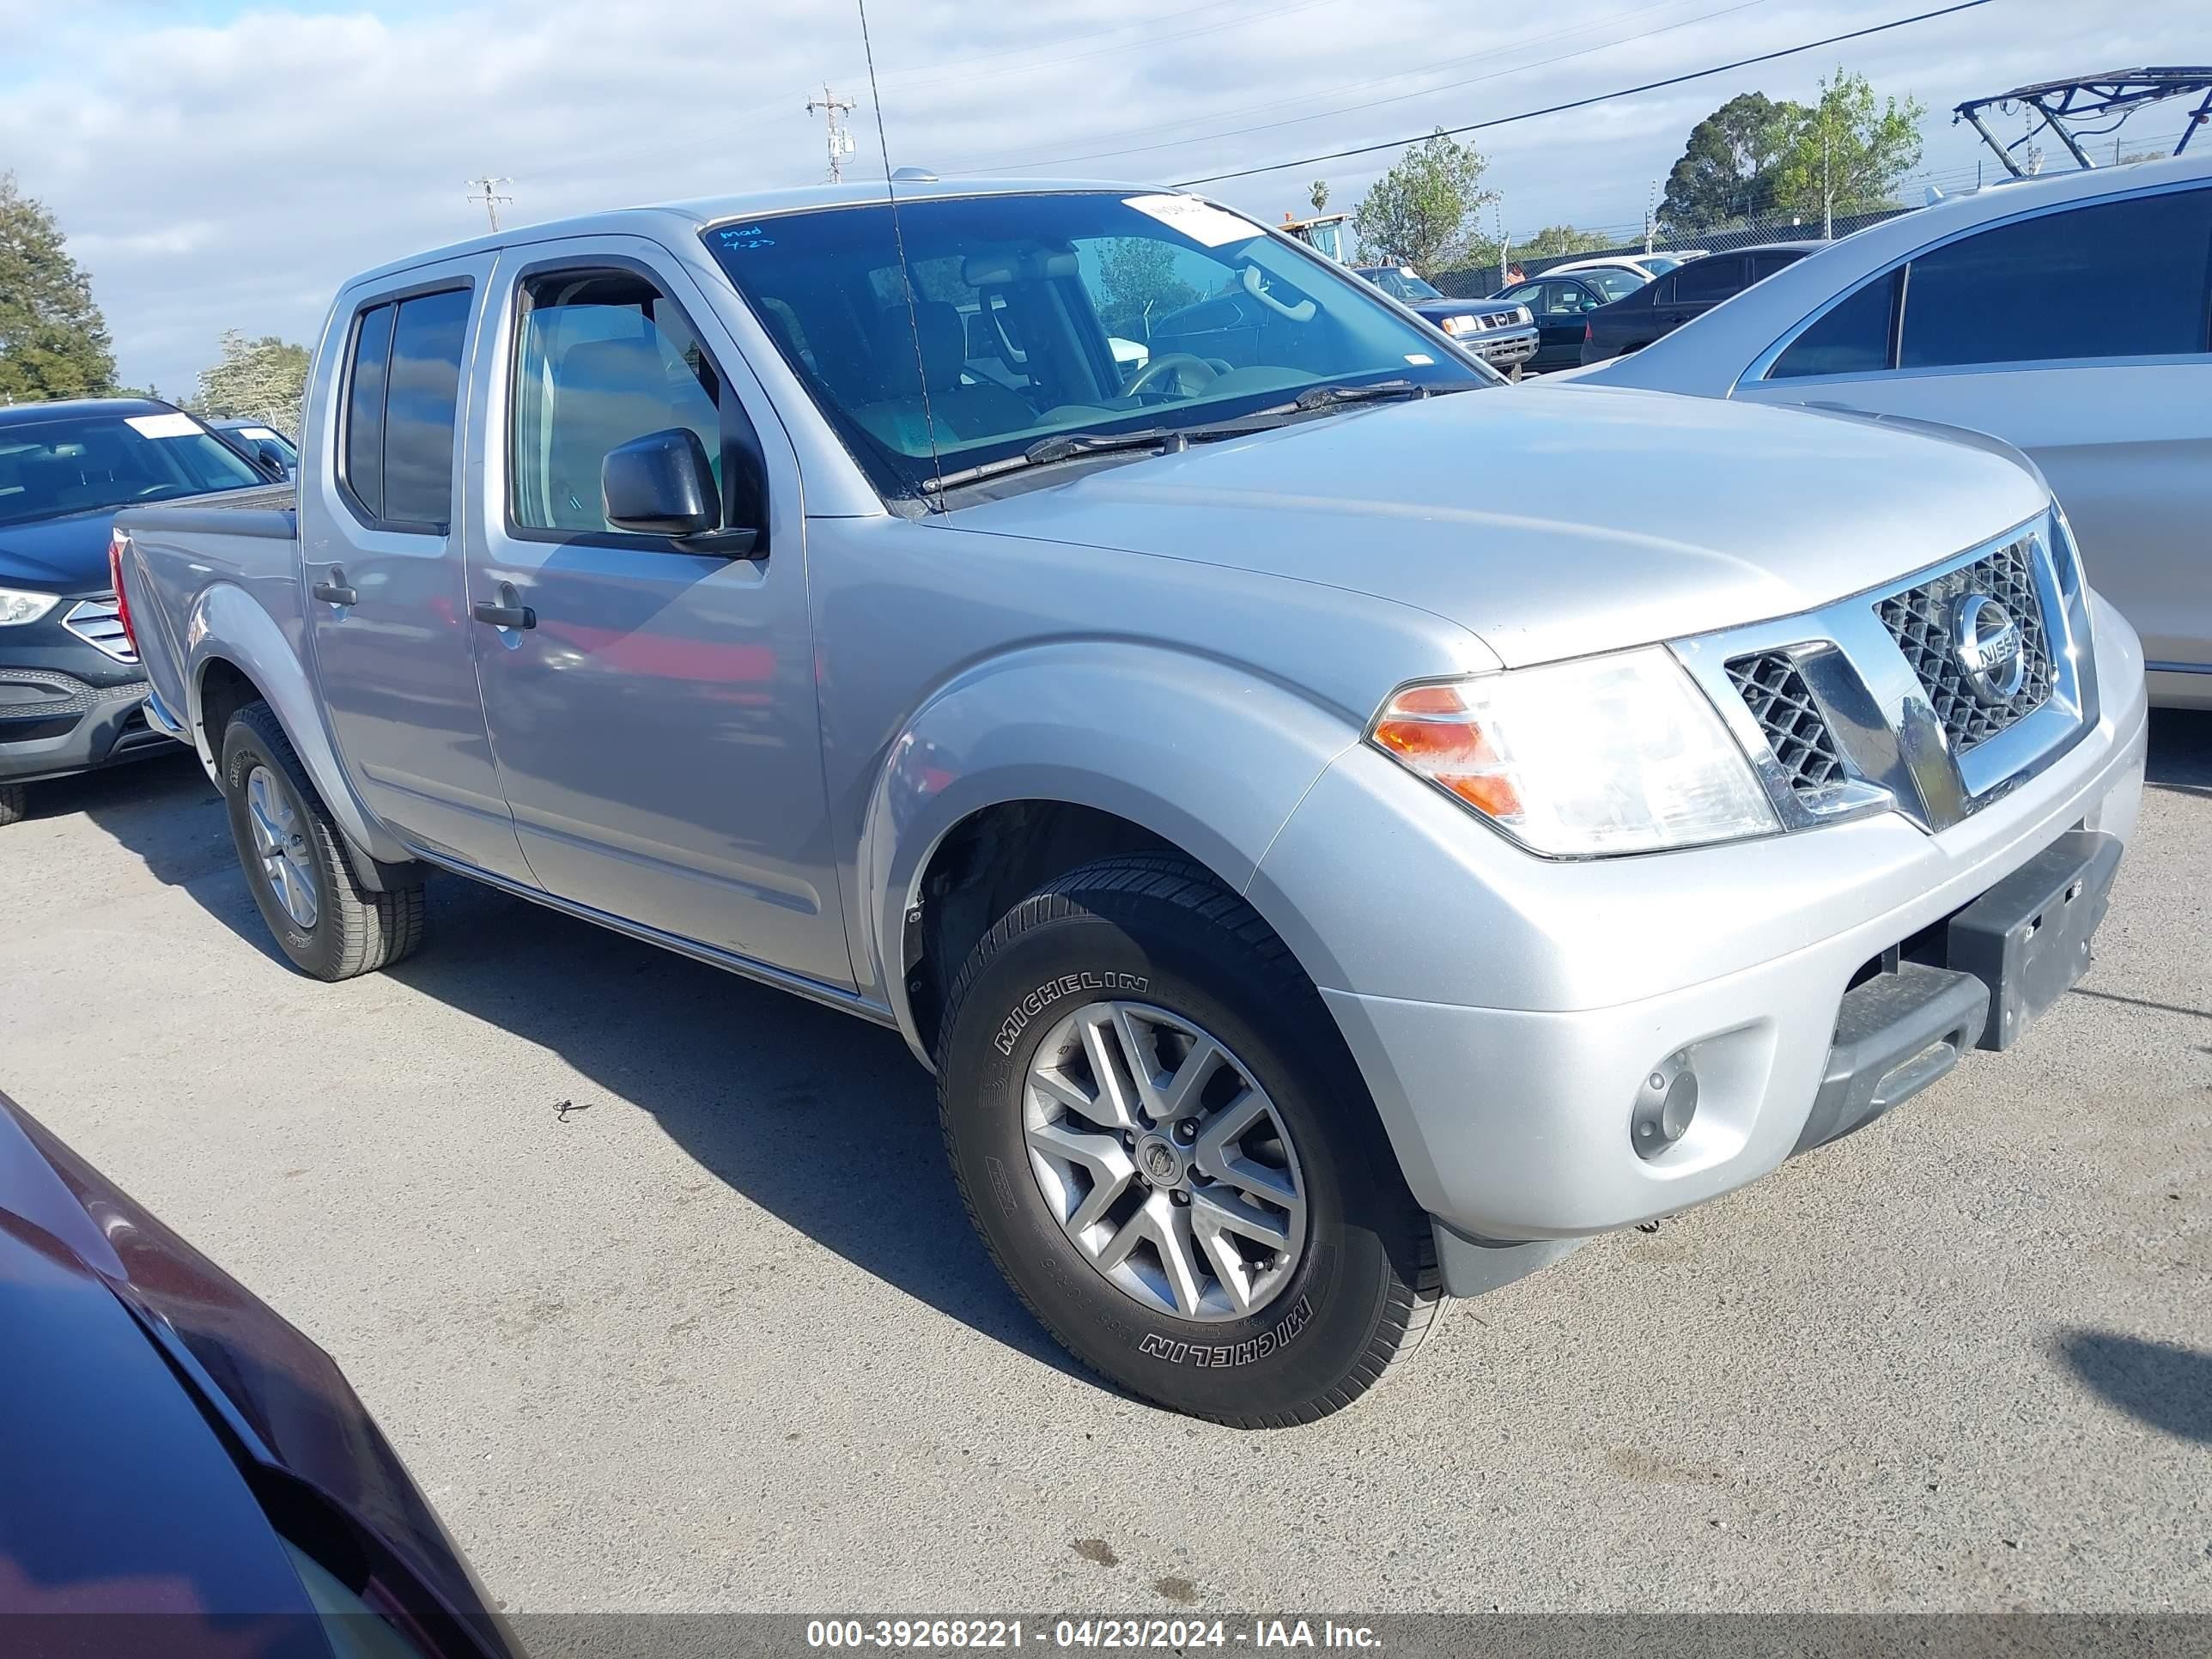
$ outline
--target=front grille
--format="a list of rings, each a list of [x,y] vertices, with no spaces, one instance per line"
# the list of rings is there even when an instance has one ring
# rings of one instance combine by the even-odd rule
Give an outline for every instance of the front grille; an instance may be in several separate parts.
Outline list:
[[[1726,673],[1761,729],[1790,787],[1802,799],[1814,798],[1847,776],[1845,763],[1820,711],[1791,657],[1782,652],[1769,652],[1729,660]]]
[[[67,613],[63,624],[68,630],[116,661],[135,665],[139,660],[123,627],[115,595],[110,594],[80,601]]]
[[[1963,754],[2032,714],[2049,699],[2052,688],[2052,667],[2044,615],[2033,574],[2033,538],[2025,537],[1992,553],[1912,589],[1885,598],[1875,607],[1926,692],[1955,756]],[[1977,696],[1956,652],[1953,618],[1960,604],[1978,594],[2000,604],[2019,626],[2026,661],[2021,684],[2012,696],[1996,703]]]

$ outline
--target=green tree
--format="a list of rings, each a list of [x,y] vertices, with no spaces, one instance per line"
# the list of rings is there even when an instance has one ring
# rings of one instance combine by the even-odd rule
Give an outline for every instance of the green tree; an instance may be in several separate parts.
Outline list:
[[[1330,194],[1330,186],[1326,179],[1316,179],[1311,184],[1309,193],[1313,212],[1318,216],[1325,211]]]
[[[1108,240],[1099,258],[1102,294],[1101,319],[1111,335],[1148,343],[1153,319],[1198,301],[1199,291],[1178,275],[1176,269],[1176,248],[1170,243],[1152,237],[1127,237]]]
[[[1776,205],[1822,216],[1824,236],[1832,235],[1835,214],[1892,206],[1899,181],[1921,160],[1922,143],[1918,125],[1926,107],[1915,98],[1887,98],[1879,106],[1869,81],[1838,69],[1833,77],[1821,82],[1821,95],[1814,108],[1801,110],[1790,123],[1788,143],[1776,173]]]
[[[1771,205],[1776,173],[1788,145],[1794,120],[1803,112],[1798,105],[1772,101],[1753,91],[1731,98],[1692,129],[1684,152],[1670,170],[1659,213],[1660,222],[1674,234],[1715,228]]]
[[[1522,240],[1516,251],[1534,258],[1597,252],[1619,246],[1618,238],[1582,229],[1569,224],[1551,225]]]
[[[91,293],[89,277],[71,259],[55,218],[39,202],[21,193],[12,173],[0,172],[0,404],[102,395],[113,387],[116,369],[111,338]]]
[[[1409,150],[1369,189],[1351,217],[1363,249],[1378,262],[1407,265],[1425,275],[1467,255],[1470,242],[1467,222],[1496,196],[1481,186],[1488,162],[1474,148],[1458,143],[1440,130]]]
[[[298,428],[310,360],[307,349],[272,335],[250,340],[233,329],[221,336],[219,362],[201,373],[191,406],[198,412],[214,418],[253,418],[293,434]]]

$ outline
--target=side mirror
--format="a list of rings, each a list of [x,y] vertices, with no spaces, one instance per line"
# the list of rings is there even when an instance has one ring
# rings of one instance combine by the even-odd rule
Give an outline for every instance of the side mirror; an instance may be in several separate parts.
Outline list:
[[[720,501],[703,444],[694,431],[678,427],[646,434],[608,451],[601,465],[605,516],[615,528],[641,533],[674,537],[691,536],[718,527]]]
[[[255,457],[264,471],[268,471],[273,479],[286,480],[290,477],[289,465],[278,447],[266,440],[254,440],[253,446]]]

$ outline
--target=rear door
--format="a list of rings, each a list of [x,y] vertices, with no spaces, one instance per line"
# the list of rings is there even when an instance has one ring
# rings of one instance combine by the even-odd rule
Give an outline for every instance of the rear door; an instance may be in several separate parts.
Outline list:
[[[1664,279],[1663,299],[1654,307],[1657,335],[1668,332],[1742,290],[1749,283],[1742,255],[1718,255],[1687,264]]]
[[[2202,672],[2167,689],[2212,696],[2212,187],[2197,184],[2047,211],[1984,228],[1922,250],[1902,266],[1872,276],[1802,330],[1735,396],[1764,401],[1820,402],[1921,418],[1991,433],[2026,450],[2044,471],[2074,528],[2093,582],[2136,627],[2151,664]]]
[[[310,658],[339,757],[355,792],[377,819],[422,849],[520,882],[530,879],[492,763],[475,669],[459,534],[459,411],[466,406],[469,352],[495,256],[485,254],[416,270],[386,286],[354,290],[334,319],[325,356],[335,367],[317,383],[300,512]]]
[[[506,277],[479,353],[476,461],[483,482],[467,522],[471,601],[527,615],[520,626],[477,621],[472,630],[491,744],[528,864],[548,891],[582,906],[841,988],[853,978],[830,845],[796,457],[769,401],[690,274],[667,251],[640,237],[574,238]],[[607,451],[632,439],[679,427],[696,433],[714,463],[725,523],[761,532],[751,557],[694,550],[669,538],[615,530],[605,520],[600,467]]]

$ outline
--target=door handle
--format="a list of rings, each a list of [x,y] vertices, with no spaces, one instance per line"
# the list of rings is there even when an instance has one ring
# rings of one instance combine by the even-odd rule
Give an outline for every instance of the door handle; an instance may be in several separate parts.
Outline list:
[[[349,607],[358,604],[356,589],[346,584],[343,567],[332,566],[328,580],[314,583],[310,589],[313,599],[337,606]]]
[[[498,586],[498,601],[478,601],[472,605],[472,615],[477,622],[501,629],[534,629],[538,623],[534,610],[520,603],[516,590],[512,584],[502,582]]]

